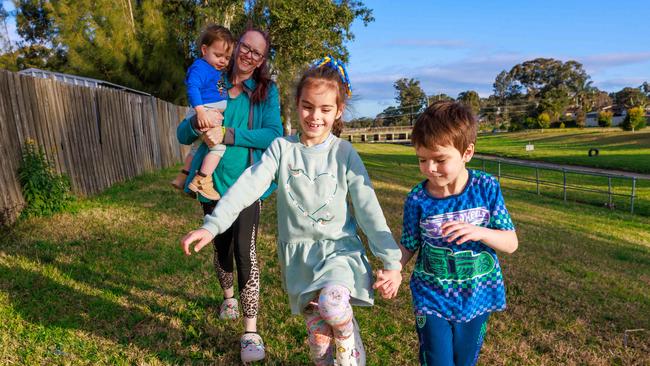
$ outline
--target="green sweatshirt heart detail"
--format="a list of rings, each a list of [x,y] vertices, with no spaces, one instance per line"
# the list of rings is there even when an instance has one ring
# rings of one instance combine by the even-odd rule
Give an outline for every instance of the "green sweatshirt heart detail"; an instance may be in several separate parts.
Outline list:
[[[314,222],[323,225],[330,221],[334,218],[327,209],[328,204],[332,201],[338,189],[338,183],[336,177],[330,173],[321,173],[312,178],[302,169],[293,169],[289,168],[290,173],[285,186],[287,192],[294,206],[301,212],[303,216],[308,218]]]

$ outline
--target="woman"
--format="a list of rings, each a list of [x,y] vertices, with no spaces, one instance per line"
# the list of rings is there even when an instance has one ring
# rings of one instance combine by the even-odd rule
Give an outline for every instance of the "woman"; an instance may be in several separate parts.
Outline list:
[[[203,138],[207,145],[225,144],[227,148],[221,162],[211,177],[206,177],[204,184],[212,184],[222,196],[247,167],[258,160],[263,152],[275,138],[282,135],[278,89],[269,77],[267,58],[270,43],[266,34],[251,28],[242,35],[235,50],[227,75],[226,85],[228,89],[228,106],[224,114],[224,128],[215,128],[207,132]],[[239,317],[238,302],[234,297],[233,277],[233,257],[237,264],[239,293],[243,312],[244,334],[241,338],[241,358],[244,363],[264,359],[264,344],[256,328],[259,303],[259,269],[256,257],[256,242],[261,204],[260,200],[242,211],[230,229],[214,238],[214,264],[220,284],[224,292],[224,300],[220,307],[220,319],[230,319]],[[192,120],[184,120],[177,129],[177,137],[180,143],[189,144],[198,138],[196,127]],[[187,182],[191,181],[208,149],[203,144],[195,155]],[[208,214],[212,212],[217,202],[199,197],[204,213]],[[275,187],[271,187],[262,198],[266,198]]]

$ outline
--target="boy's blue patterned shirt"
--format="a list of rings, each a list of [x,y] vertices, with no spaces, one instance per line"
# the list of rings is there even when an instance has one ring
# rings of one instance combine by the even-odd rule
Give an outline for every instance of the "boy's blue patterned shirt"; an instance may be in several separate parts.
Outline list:
[[[456,322],[467,322],[484,313],[504,310],[506,306],[504,284],[500,266],[495,250],[480,242],[467,242],[460,245],[446,242],[441,235],[441,225],[448,221],[464,221],[479,226],[502,230],[514,230],[514,226],[505,204],[498,181],[492,176],[481,171],[468,169],[469,175],[468,183],[460,194],[442,198],[434,198],[425,189],[426,180],[415,186],[409,194],[405,203],[403,229],[401,244],[411,252],[419,252],[410,283],[415,313],[419,315],[434,315]]]

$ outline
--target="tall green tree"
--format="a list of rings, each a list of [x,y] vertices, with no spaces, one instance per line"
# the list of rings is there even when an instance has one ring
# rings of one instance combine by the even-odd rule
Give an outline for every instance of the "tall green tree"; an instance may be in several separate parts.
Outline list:
[[[469,107],[476,116],[480,112],[481,104],[480,97],[477,92],[472,90],[462,92],[458,94],[457,100]]]
[[[558,120],[560,116],[571,103],[571,98],[569,92],[565,86],[558,86],[560,87],[553,88],[547,91],[543,94],[542,99],[540,103],[540,107],[542,111],[548,113],[553,121]]]
[[[403,115],[398,107],[392,106],[386,108],[380,113],[376,116],[375,120],[378,127],[382,127],[389,126],[398,125],[402,124],[403,119]]]
[[[650,83],[649,83],[646,81],[638,88],[641,89],[644,94],[646,94],[647,97],[650,98]]]
[[[350,28],[355,19],[361,20],[365,26],[374,20],[371,10],[360,1],[354,0],[306,0],[302,1],[288,0],[249,0],[246,5],[248,16],[255,26],[269,31],[272,45],[271,58],[274,73],[280,90],[282,114],[286,130],[290,128],[295,109],[295,84],[299,76],[309,63],[328,54],[347,62],[349,56],[346,44],[355,38]]]
[[[526,95],[531,99],[537,99],[544,93],[563,85],[566,89],[572,98],[582,89],[590,77],[586,73],[579,62],[571,60],[564,62],[550,58],[537,58],[537,59],[526,61],[513,67],[509,73],[509,80],[515,85],[510,85],[509,88],[514,88],[518,85],[526,91]]]
[[[635,107],[644,106],[647,104],[647,96],[638,88],[626,87],[621,90],[613,94],[614,100],[617,105],[623,108],[628,109]]]
[[[413,124],[417,115],[424,108],[427,101],[427,98],[425,93],[421,87],[419,80],[406,78],[402,78],[395,81],[393,85],[395,89],[396,96],[396,100],[399,104],[399,108],[402,115],[401,122],[398,124]]]
[[[65,49],[59,41],[57,29],[54,22],[51,9],[51,2],[42,0],[15,0],[16,10],[16,20],[17,32],[21,39],[18,43],[15,53],[15,68],[20,69],[35,68],[59,71],[63,71],[67,62]]]
[[[191,1],[131,0],[110,1],[106,0],[17,0],[16,4],[18,32],[24,40],[17,61],[19,68],[38,67],[101,79],[151,93],[161,98],[178,103],[186,99],[183,84],[185,70],[196,56],[195,41],[201,29],[209,22],[244,24],[245,12],[243,0],[195,0]]]
[[[442,93],[433,95],[427,97],[427,104],[430,105],[438,101],[452,101],[455,99],[450,96],[444,93]]]

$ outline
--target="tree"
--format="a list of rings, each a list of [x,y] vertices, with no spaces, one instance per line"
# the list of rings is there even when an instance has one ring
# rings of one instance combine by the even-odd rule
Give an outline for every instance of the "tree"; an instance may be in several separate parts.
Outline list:
[[[472,90],[470,90],[459,93],[457,100],[469,107],[475,115],[478,115],[481,107],[480,102],[480,98],[477,92]]]
[[[438,101],[452,101],[455,99],[450,96],[444,93],[440,93],[442,94],[438,94],[432,95],[427,97],[427,104],[430,105]]]
[[[380,113],[379,113],[375,119],[378,127],[389,126],[393,126],[401,124],[403,119],[402,114],[398,108],[394,107],[389,107],[385,109]]]
[[[52,5],[49,1],[37,0],[20,0],[15,2],[16,6],[16,22],[17,32],[21,38],[17,45],[15,53],[13,69],[38,68],[59,71],[63,71],[67,62],[65,49],[60,43],[58,37],[58,32],[54,22],[52,11]]]
[[[550,126],[551,118],[548,113],[545,112],[540,114],[537,118],[537,127],[541,129],[548,129]]]
[[[613,113],[610,111],[602,111],[598,113],[598,125],[601,127],[611,127],[613,118]]]
[[[571,103],[569,92],[565,86],[560,86],[549,90],[543,93],[542,99],[540,103],[540,107],[543,112],[548,112],[551,117],[553,121],[556,121],[564,111]]]
[[[279,0],[248,0],[248,15],[255,25],[270,32],[272,46],[271,59],[281,96],[282,113],[286,129],[291,123],[292,112],[295,108],[294,85],[302,70],[312,61],[329,54],[345,62],[348,58],[348,52],[345,43],[354,39],[354,35],[350,29],[352,23],[358,18],[366,25],[374,20],[371,10],[365,7],[361,1],[353,0],[331,1],[308,0],[302,1]]]
[[[371,127],[375,124],[375,120],[373,118],[367,117],[360,117],[347,122],[345,122],[345,128],[366,128]]]
[[[626,87],[621,90],[613,94],[614,100],[617,105],[623,108],[628,109],[635,107],[644,106],[647,104],[647,96],[638,88]]]
[[[420,81],[412,78],[411,79],[401,78],[394,82],[393,86],[394,86],[396,93],[396,100],[402,109],[414,107],[414,111],[417,112],[423,107],[427,100],[426,95],[422,88],[420,86]],[[408,112],[405,109],[404,112]]]
[[[549,58],[537,58],[537,59],[526,61],[513,67],[510,71],[508,77],[512,85],[507,86],[510,89],[518,89],[517,86],[526,90],[526,93],[530,99],[537,99],[539,95],[556,88],[562,85],[565,86],[571,97],[575,96],[578,92],[586,83],[589,77],[583,69],[581,64],[572,60],[563,63],[562,61]]]
[[[399,120],[394,122],[393,124],[403,125],[408,124],[413,124],[417,116],[424,107],[427,100],[425,92],[421,89],[419,80],[413,79],[402,78],[395,81],[393,85],[396,93],[396,100],[399,104]]]
[[[593,97],[593,103],[592,108],[595,110],[600,110],[606,107],[612,106],[613,102],[612,98],[611,98],[607,92],[598,90],[596,89],[597,91]]]
[[[494,94],[497,98],[503,102],[507,99],[519,94],[521,95],[520,84],[514,83],[510,74],[503,69],[497,76],[493,85]]]
[[[646,127],[647,121],[646,122],[645,112],[644,108],[640,107],[635,107],[628,109],[627,114],[625,120],[621,123],[620,127],[624,130],[628,131],[633,130],[631,131],[639,130]]]
[[[650,83],[648,83],[647,81],[643,83],[639,88],[649,99],[650,97]]]

